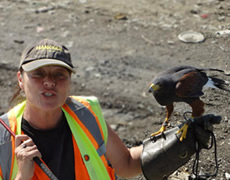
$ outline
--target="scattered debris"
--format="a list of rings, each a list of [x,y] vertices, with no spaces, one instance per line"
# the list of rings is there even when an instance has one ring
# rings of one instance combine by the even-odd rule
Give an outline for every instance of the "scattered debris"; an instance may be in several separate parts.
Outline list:
[[[14,42],[19,44],[23,44],[24,42],[24,40],[19,40],[15,39]]]
[[[87,0],[79,0],[79,2],[83,4],[87,2]]]
[[[206,19],[204,18],[208,18],[208,14],[203,14],[201,15],[200,16],[200,17]]]
[[[50,6],[52,7],[42,7],[38,9],[35,10],[35,13],[45,13],[49,11],[54,10],[54,7]]]
[[[144,40],[145,41],[149,44],[154,45],[154,42],[147,38],[143,35],[141,36]]]
[[[43,31],[44,31],[44,27],[39,26],[36,28],[36,32],[39,33]]]
[[[115,15],[115,19],[118,20],[128,20],[127,15],[123,13],[118,13]]]
[[[217,31],[216,34],[221,36],[226,35],[230,35],[230,30],[228,29],[225,30]]]
[[[178,35],[178,37],[182,42],[191,43],[199,43],[204,41],[205,39],[204,35],[198,32],[190,31],[186,31],[188,32],[183,32]]]
[[[230,180],[230,174],[226,172],[225,175],[226,180]]]

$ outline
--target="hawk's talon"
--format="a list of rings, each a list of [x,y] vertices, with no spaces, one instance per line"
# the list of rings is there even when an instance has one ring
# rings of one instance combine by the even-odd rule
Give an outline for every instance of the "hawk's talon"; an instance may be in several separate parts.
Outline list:
[[[166,129],[166,126],[162,126],[159,131],[156,132],[151,134],[152,137],[163,133]]]
[[[180,141],[184,141],[182,140],[187,138],[186,137],[187,133],[188,125],[186,122],[177,132],[177,134],[181,133],[180,140]]]

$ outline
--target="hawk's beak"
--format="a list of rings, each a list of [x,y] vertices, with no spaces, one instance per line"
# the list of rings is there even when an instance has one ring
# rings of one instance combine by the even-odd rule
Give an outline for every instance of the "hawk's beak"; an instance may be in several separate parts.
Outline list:
[[[149,93],[154,92],[152,91],[156,91],[161,87],[159,85],[151,84],[149,88]]]

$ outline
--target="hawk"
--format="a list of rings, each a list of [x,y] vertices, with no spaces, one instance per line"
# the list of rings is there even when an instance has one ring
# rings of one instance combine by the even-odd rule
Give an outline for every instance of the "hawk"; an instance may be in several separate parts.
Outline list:
[[[218,71],[228,76],[230,74],[225,74],[224,70],[210,68],[204,69],[194,67],[190,66],[177,66],[172,68],[171,68],[162,72],[154,78],[149,88],[149,92],[152,93],[158,103],[163,106],[166,106],[166,110],[167,112],[166,117],[159,131],[151,135],[154,136],[161,133],[165,131],[167,125],[170,117],[173,111],[174,107],[173,102],[184,102],[190,105],[192,109],[192,118],[201,116],[204,112],[204,102],[199,98],[204,94],[202,90],[207,87],[218,88],[223,90],[230,91],[227,87],[229,87],[229,83],[219,78],[208,76],[205,71]],[[185,125],[177,133],[182,133],[180,138],[181,142],[186,136],[188,126],[185,122]]]

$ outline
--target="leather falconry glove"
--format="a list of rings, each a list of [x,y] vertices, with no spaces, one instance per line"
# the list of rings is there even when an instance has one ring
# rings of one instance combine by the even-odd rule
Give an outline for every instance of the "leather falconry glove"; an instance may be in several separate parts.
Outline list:
[[[177,132],[183,124],[177,127],[167,130],[163,134],[148,138],[143,141],[143,150],[141,158],[142,170],[144,175],[146,179],[153,180],[160,180],[165,179],[176,170],[187,162],[188,162],[191,157],[196,151],[196,145],[198,142],[199,151],[203,148],[207,148],[210,140],[211,134],[213,130],[213,124],[218,124],[221,120],[221,116],[216,116],[212,114],[208,114],[198,118],[194,118],[193,120],[189,119],[189,124],[187,137],[182,141],[179,140],[181,136]]]

